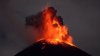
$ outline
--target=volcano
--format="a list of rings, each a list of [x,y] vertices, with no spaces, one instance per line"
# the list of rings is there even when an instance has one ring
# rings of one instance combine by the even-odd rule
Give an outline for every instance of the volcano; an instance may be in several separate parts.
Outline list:
[[[57,15],[56,12],[57,14],[57,10],[53,7],[47,7],[42,11],[40,12],[35,15],[33,15],[26,17],[26,24],[24,25],[28,26],[32,26],[34,28],[31,28],[35,30],[33,30],[33,34],[36,39],[35,38],[36,42],[34,44],[25,49],[21,52],[20,52],[14,56],[90,56],[89,54],[83,51],[74,45],[73,40],[72,42],[72,38],[69,33],[68,27],[64,25],[63,20],[63,18],[62,17]]]

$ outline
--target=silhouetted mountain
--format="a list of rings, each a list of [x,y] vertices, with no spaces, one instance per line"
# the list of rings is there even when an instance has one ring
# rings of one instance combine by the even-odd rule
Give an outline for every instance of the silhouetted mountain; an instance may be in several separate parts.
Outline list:
[[[60,43],[56,45],[48,43],[45,41],[41,41],[34,43],[34,44],[22,51],[15,55],[16,56],[92,56],[87,53],[76,47],[72,46],[68,45],[70,44]]]

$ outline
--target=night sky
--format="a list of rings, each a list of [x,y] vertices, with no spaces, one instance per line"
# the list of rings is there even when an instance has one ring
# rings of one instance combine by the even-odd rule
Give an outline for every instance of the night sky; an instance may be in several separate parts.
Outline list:
[[[68,26],[70,31],[70,35],[74,36],[73,37],[73,40],[76,45],[77,46],[81,49],[94,56],[100,56],[100,1],[98,0],[0,0],[0,56],[13,56],[28,46],[29,46],[29,43],[26,43],[26,40],[23,38],[26,37],[25,24],[25,17],[30,15],[35,14],[42,10],[46,5],[47,3],[51,6],[55,7],[57,9],[58,13],[58,15],[62,16],[63,20],[64,18],[64,23]]]

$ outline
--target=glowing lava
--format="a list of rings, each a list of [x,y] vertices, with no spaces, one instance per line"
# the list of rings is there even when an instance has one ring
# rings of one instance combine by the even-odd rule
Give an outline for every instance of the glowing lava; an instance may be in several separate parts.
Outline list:
[[[55,9],[51,7],[50,9],[49,7],[45,9],[45,11],[44,9],[42,14],[43,20],[43,33],[41,37],[43,37],[37,40],[44,40],[52,44],[64,43],[69,44],[69,45],[74,46],[73,43],[72,38],[69,34],[68,29],[65,25],[61,24],[60,20],[58,19],[62,19],[57,16],[56,15],[56,11],[52,10]]]

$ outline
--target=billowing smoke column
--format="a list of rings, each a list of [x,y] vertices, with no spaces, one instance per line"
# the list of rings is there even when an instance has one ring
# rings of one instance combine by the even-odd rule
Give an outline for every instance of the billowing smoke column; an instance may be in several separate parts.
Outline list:
[[[65,26],[63,22],[63,20],[61,16],[58,16],[56,15],[57,11],[52,7],[48,7],[46,8],[41,12],[37,13],[39,14],[28,16],[30,17],[26,17],[26,26],[32,26],[34,29],[34,37],[36,37],[36,42],[31,46],[27,48],[21,52],[14,56],[90,56],[90,55],[76,47],[73,43],[72,38],[69,34],[68,29],[69,28]]]

